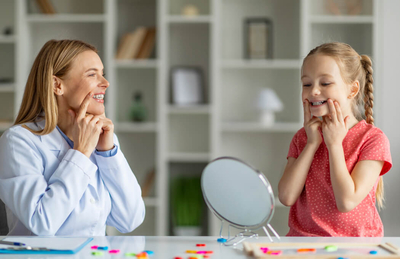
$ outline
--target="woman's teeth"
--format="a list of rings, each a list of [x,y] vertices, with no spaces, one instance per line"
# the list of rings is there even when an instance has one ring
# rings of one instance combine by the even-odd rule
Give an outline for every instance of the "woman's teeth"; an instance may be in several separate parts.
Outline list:
[[[315,102],[310,103],[312,104],[312,106],[322,105],[322,104],[327,102],[325,99],[325,101]]]
[[[103,100],[104,98],[104,94],[97,94],[99,95],[94,95],[93,97],[94,99],[98,99]]]

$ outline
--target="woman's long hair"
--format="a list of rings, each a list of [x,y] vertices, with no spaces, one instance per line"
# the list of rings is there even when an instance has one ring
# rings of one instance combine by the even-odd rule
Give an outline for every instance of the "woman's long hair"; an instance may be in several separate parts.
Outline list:
[[[53,75],[61,79],[70,71],[72,63],[79,54],[85,51],[90,50],[97,52],[95,47],[87,43],[77,40],[49,40],[42,48],[36,58],[31,69],[26,85],[23,98],[19,112],[13,125],[23,124],[36,121],[39,116],[44,112],[45,120],[45,126],[43,130],[33,130],[25,126],[29,130],[35,134],[40,135],[44,135],[48,134],[54,130],[58,122],[58,106],[54,91]]]

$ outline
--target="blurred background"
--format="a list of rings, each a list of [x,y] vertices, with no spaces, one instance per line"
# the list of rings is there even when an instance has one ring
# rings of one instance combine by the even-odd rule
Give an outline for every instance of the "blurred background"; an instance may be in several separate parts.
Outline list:
[[[400,1],[396,0],[0,0],[0,133],[10,127],[18,112],[28,74],[34,59],[45,42],[51,39],[79,39],[95,45],[104,64],[106,77],[110,83],[105,100],[107,116],[112,119],[124,153],[141,186],[146,207],[146,218],[143,224],[129,235],[218,235],[220,224],[207,208],[201,195],[200,174],[208,162],[220,156],[235,156],[247,162],[264,173],[269,180],[276,195],[278,182],[285,166],[288,148],[292,137],[302,126],[302,114],[300,72],[302,60],[312,48],[325,42],[338,41],[349,43],[360,54],[370,55],[374,61],[375,113],[376,124],[389,136],[394,167],[384,178],[386,190],[386,208],[380,212],[384,223],[386,236],[400,236],[399,169],[396,158],[400,156],[399,89],[397,79],[400,56],[399,10]],[[271,224],[280,235],[286,235],[289,209],[277,201],[275,214]],[[107,235],[121,235],[116,229],[108,228]],[[228,179],[220,185],[230,183]]]

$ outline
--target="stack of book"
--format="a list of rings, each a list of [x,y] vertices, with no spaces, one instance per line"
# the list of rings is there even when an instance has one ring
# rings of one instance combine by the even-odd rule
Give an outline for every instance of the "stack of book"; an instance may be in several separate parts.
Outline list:
[[[36,0],[36,2],[40,9],[42,13],[47,14],[54,14],[56,13],[54,8],[50,0]]]
[[[120,40],[119,46],[117,52],[116,59],[148,59],[151,55],[154,48],[156,35],[156,28],[152,27],[138,27],[132,32],[127,33],[122,36]]]

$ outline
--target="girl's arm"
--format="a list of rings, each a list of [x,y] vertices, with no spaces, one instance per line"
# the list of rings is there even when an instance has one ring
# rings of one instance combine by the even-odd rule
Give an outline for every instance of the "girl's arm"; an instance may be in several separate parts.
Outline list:
[[[368,160],[359,161],[354,168],[350,175],[345,162],[343,147],[340,145],[333,145],[328,147],[330,164],[330,175],[337,207],[340,212],[348,212],[352,210],[366,197],[373,187],[377,180],[383,167],[384,161]]]
[[[342,142],[348,131],[348,123],[349,117],[343,118],[343,116],[338,102],[333,102],[332,100],[328,100],[328,104],[330,112],[330,116],[324,116],[323,128],[324,140],[329,152],[330,175],[336,203],[338,210],[342,212],[348,212],[355,208],[367,195],[371,190],[376,182],[384,165],[384,161],[370,160],[364,160],[357,163],[350,175],[346,165]]]
[[[311,117],[310,106],[308,100],[303,101],[304,117],[304,126],[307,136],[307,143],[298,158],[289,157],[282,177],[278,185],[278,196],[281,203],[287,206],[292,206],[296,201],[303,190],[307,175],[315,153],[322,141],[322,139],[318,129],[321,125],[321,121],[316,117]]]
[[[295,203],[302,191],[304,187],[307,175],[313,159],[315,153],[319,146],[307,144],[297,159],[292,157],[288,157],[288,162],[286,166],[282,177],[278,185],[278,194],[280,202],[286,206],[291,206]]]

